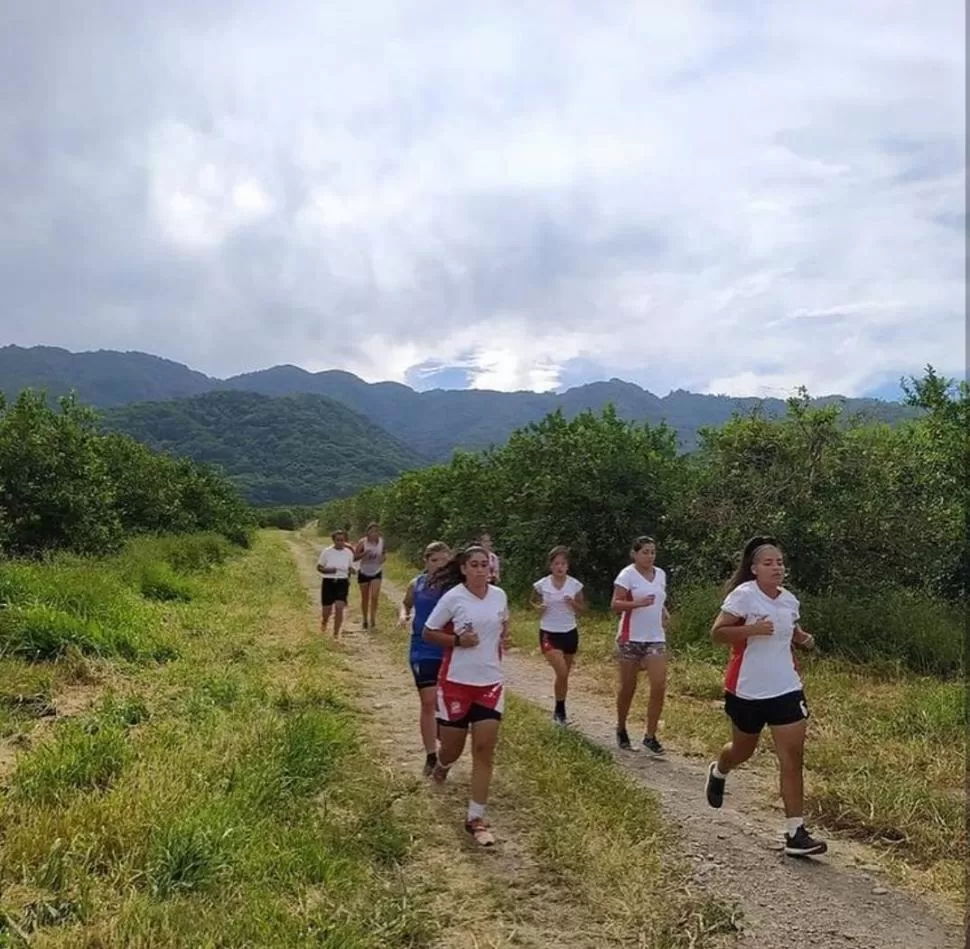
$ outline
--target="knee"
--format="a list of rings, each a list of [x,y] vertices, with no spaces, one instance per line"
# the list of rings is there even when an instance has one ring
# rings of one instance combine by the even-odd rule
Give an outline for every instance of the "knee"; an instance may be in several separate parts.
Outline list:
[[[780,767],[783,772],[797,772],[802,770],[804,757],[802,748],[796,748],[794,749],[787,749],[777,754]]]
[[[428,694],[422,694],[420,698],[421,711],[426,714],[434,714],[436,711],[436,697],[433,691]]]
[[[494,753],[494,742],[490,739],[477,739],[473,738],[472,745],[472,752],[477,761],[488,763],[492,761]]]

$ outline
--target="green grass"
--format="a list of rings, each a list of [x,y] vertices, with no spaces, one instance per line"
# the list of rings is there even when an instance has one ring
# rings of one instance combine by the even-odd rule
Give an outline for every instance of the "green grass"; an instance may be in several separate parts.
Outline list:
[[[831,832],[874,845],[898,878],[961,902],[963,898],[965,869],[960,855],[966,852],[965,795],[967,717],[963,682],[910,673],[902,663],[857,663],[829,655],[821,644],[816,655],[798,653],[812,716],[806,752],[807,807],[813,820]],[[692,756],[711,756],[729,736],[722,705],[725,651],[711,644],[707,630],[720,602],[713,596],[695,592],[690,598],[677,597],[682,609],[674,612],[669,688],[661,728],[670,749]],[[590,614],[582,619],[579,670],[590,675],[607,703],[615,693],[615,671],[611,658],[617,621],[608,615]],[[512,640],[523,650],[537,653],[536,614],[525,609],[513,609]],[[776,766],[767,736],[751,766],[773,777]],[[392,557],[384,569],[389,578],[402,585],[415,571]],[[645,714],[645,689],[639,690],[633,716]],[[805,610],[806,628],[813,628],[813,614]]]
[[[279,536],[263,535],[248,554],[193,570],[194,599],[145,605],[176,650],[169,663],[148,666],[113,661],[110,692],[89,712],[35,736],[9,776],[0,804],[0,946],[29,944],[46,947],[174,946],[332,947],[338,949],[389,949],[432,945],[438,925],[423,908],[420,886],[401,882],[414,848],[408,798],[366,753],[335,652],[312,635],[304,594]],[[118,564],[105,563],[114,593]]]

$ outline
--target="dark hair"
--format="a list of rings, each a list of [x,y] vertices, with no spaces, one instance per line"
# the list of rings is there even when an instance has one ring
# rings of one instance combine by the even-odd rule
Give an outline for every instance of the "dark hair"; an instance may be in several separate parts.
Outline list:
[[[348,534],[346,530],[338,528],[331,533],[331,539],[335,541],[340,534],[347,540]]]
[[[455,551],[449,561],[430,576],[427,584],[433,588],[438,589],[443,593],[464,582],[465,577],[461,569],[473,554],[482,554],[487,556],[488,552],[485,548],[477,544]]]
[[[564,557],[569,564],[570,558],[570,552],[568,547],[564,545],[557,545],[551,549],[548,555],[547,564],[551,566],[552,562],[558,557]]]
[[[728,593],[752,578],[752,569],[756,555],[762,547],[769,546],[781,547],[778,541],[773,535],[754,535],[746,544],[741,553],[738,565],[734,573],[727,583],[725,589]]]
[[[432,541],[424,549],[423,554],[424,560],[436,553],[451,551],[447,544],[441,541]]]
[[[375,529],[379,531],[379,524],[375,522],[368,524],[364,534],[371,532],[370,531]]]
[[[634,553],[639,552],[644,547],[650,545],[656,546],[656,542],[653,537],[646,535],[641,535],[634,540],[631,548]]]

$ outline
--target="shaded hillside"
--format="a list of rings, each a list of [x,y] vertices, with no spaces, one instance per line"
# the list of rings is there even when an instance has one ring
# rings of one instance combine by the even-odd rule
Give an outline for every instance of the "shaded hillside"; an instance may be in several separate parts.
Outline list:
[[[759,404],[770,417],[784,415],[784,401],[695,394],[680,389],[660,398],[637,385],[616,379],[588,384],[559,393],[434,390],[420,393],[394,382],[368,383],[350,373],[334,370],[312,373],[293,366],[279,366],[219,381],[175,363],[142,354],[105,352],[73,354],[57,349],[7,347],[0,350],[0,388],[10,396],[25,386],[49,387],[54,395],[76,386],[83,400],[106,408],[133,401],[174,398],[211,390],[244,390],[274,397],[310,394],[336,400],[392,434],[412,451],[433,460],[446,460],[456,448],[480,449],[504,443],[512,431],[542,419],[560,407],[569,419],[586,409],[599,411],[611,401],[624,419],[654,423],[665,421],[677,432],[683,450],[695,447],[699,428],[721,425],[736,411],[746,413]],[[846,410],[893,423],[913,412],[899,403],[864,399],[846,399]],[[821,403],[841,398],[834,396],[816,400]]]
[[[310,394],[273,398],[250,392],[220,391],[185,399],[134,404],[105,412],[104,427],[123,432],[155,449],[220,466],[245,495],[255,504],[314,504],[351,493],[368,484],[385,481],[410,468],[427,464],[427,460],[405,447],[385,431],[338,402]]]

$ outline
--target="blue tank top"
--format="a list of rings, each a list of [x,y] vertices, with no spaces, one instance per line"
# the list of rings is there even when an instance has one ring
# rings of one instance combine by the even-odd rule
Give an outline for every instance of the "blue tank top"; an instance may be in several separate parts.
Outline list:
[[[427,660],[441,660],[443,656],[443,648],[424,641],[422,637],[423,630],[431,613],[441,596],[441,590],[428,588],[427,583],[428,578],[426,572],[415,577],[413,592],[413,615],[409,659],[411,663]]]

